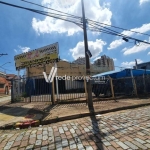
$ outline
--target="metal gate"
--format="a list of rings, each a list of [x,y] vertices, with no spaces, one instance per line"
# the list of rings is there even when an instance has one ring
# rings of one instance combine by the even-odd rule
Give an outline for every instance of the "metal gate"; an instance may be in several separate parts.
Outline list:
[[[42,76],[38,76],[36,77],[29,77],[17,79],[12,80],[12,86],[11,90],[12,102],[22,101],[25,102],[51,102],[51,88],[52,84],[46,82],[44,77]]]

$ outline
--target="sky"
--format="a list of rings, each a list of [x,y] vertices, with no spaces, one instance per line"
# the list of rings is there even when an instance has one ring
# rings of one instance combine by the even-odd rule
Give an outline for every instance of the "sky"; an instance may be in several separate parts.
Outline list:
[[[17,74],[15,67],[14,56],[32,50],[51,44],[58,42],[59,44],[59,54],[60,58],[71,62],[79,57],[84,57],[83,29],[76,24],[67,22],[59,19],[55,19],[51,17],[45,16],[32,12],[0,4],[0,53],[6,53],[9,55],[1,56],[0,59],[0,71],[4,71],[8,74],[12,73]],[[144,33],[150,35],[150,19],[149,15],[150,5],[150,0],[91,0],[93,1],[84,0],[85,10],[85,14],[86,18],[102,23],[138,32]],[[91,63],[102,55],[106,55],[114,59],[115,67],[116,70],[121,69],[118,67],[122,67],[126,68],[134,66],[136,58],[138,63],[146,62],[150,61],[150,44],[145,44],[141,42],[135,44],[135,40],[129,40],[129,42],[125,42],[122,38],[117,36],[98,32],[93,32],[87,29],[88,45],[89,49],[92,54]],[[61,11],[81,17],[82,15],[81,4],[81,0],[37,0],[32,2]],[[116,31],[128,36],[139,39],[145,41],[150,42],[150,36],[144,35],[123,30],[119,30],[114,28],[112,29]],[[26,3],[20,0],[5,0],[5,2],[30,8],[35,9],[52,12],[50,10]]]

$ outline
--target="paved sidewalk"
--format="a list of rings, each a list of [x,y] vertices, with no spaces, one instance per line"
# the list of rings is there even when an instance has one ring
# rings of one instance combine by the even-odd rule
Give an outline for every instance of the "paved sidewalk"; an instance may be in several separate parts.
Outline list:
[[[10,103],[11,97],[12,96],[0,96],[0,103],[4,102],[8,102],[9,101]]]
[[[36,121],[34,120],[40,120],[42,125],[43,124],[47,124],[65,120],[70,119],[74,119],[83,117],[91,115],[90,114],[90,112],[86,103],[63,104],[58,104],[53,106],[48,102],[36,102],[32,103],[19,103],[7,104],[0,106],[0,127],[4,127],[10,125],[11,129],[15,123],[22,123],[23,121],[24,125],[28,120]],[[112,112],[118,110],[122,110],[127,109],[132,107],[132,108],[146,105],[150,105],[150,99],[125,99],[123,100],[118,100],[118,102],[113,101],[115,100],[106,101],[102,101],[94,102],[94,110],[96,114],[99,113],[103,113]],[[33,118],[29,118],[26,116],[33,116]]]
[[[0,131],[0,149],[3,150],[33,150],[31,149],[40,150],[71,150],[125,150],[146,150],[150,149],[150,106],[142,107],[137,109],[120,111],[121,112],[110,113],[102,115],[98,115],[94,117],[86,117],[84,118],[61,122],[35,128],[32,128],[24,130]]]
[[[47,113],[43,119],[43,121],[55,119],[57,118],[59,121],[59,119],[62,120],[66,118],[72,117],[70,116],[80,117],[85,116],[89,116],[90,112],[86,103],[76,103],[72,104],[59,104],[54,106],[50,106],[43,110]],[[115,111],[117,110],[131,108],[131,107],[143,105],[150,104],[150,99],[121,99],[116,102],[113,100],[105,101],[101,101],[93,102],[94,108],[95,113],[103,113]]]

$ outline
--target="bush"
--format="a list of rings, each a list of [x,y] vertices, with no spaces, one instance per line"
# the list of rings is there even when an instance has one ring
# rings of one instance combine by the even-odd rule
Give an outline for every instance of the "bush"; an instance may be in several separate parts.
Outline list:
[[[25,91],[23,94],[22,92],[22,97],[26,98],[27,97],[28,97],[27,93]]]

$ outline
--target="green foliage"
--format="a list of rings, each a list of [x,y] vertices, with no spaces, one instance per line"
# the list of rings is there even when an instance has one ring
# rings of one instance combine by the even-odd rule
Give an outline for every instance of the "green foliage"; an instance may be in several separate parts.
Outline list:
[[[23,92],[22,95],[22,97],[27,98],[25,97],[29,97],[28,96],[26,92]]]

